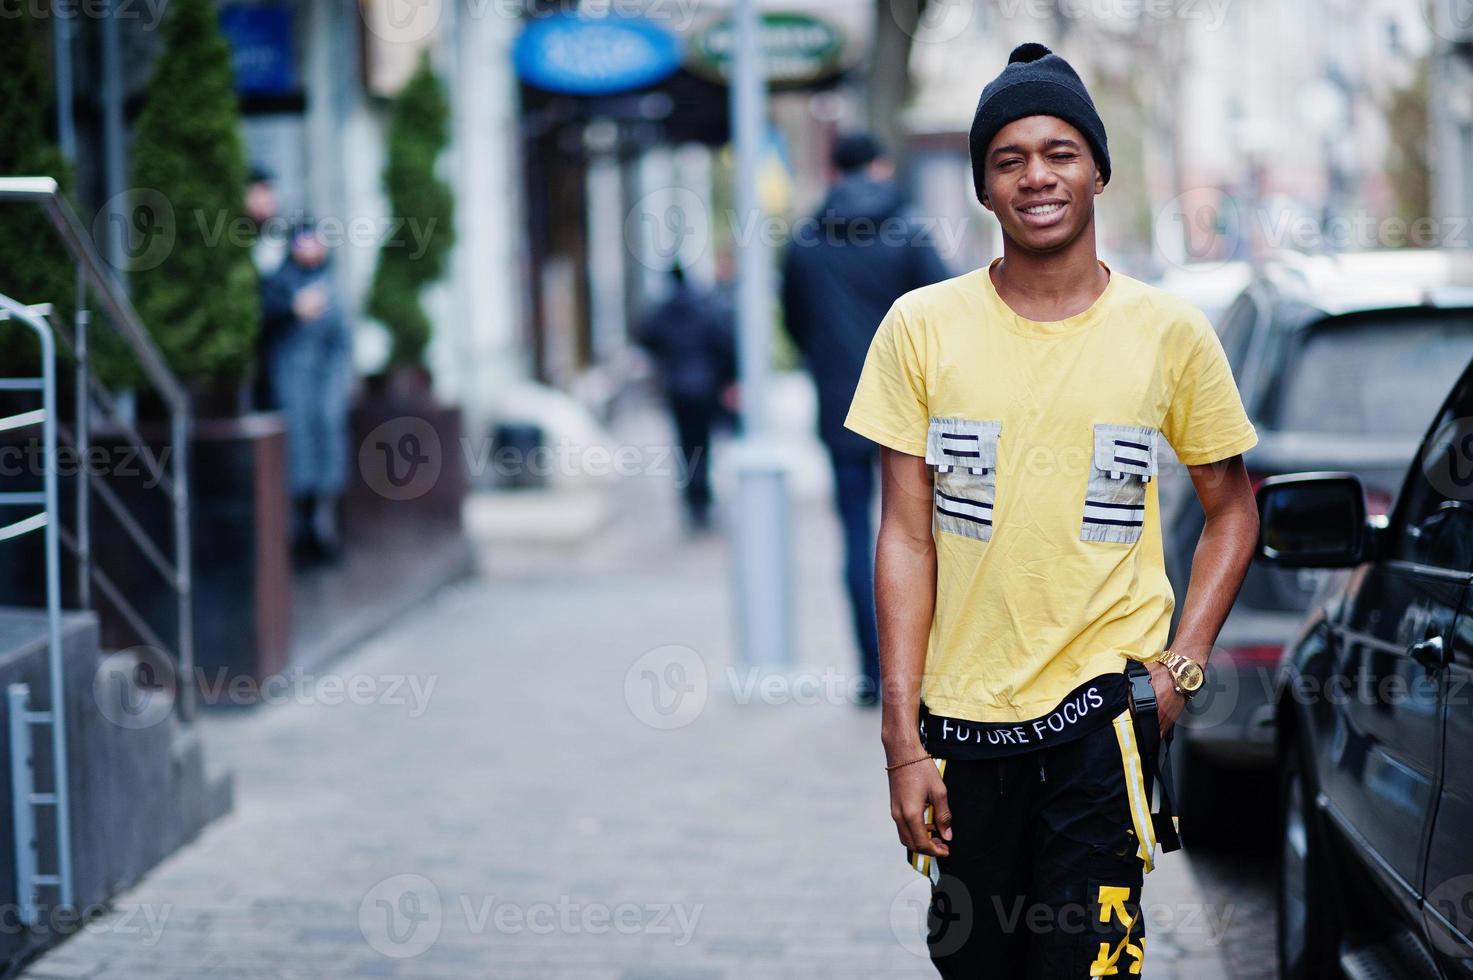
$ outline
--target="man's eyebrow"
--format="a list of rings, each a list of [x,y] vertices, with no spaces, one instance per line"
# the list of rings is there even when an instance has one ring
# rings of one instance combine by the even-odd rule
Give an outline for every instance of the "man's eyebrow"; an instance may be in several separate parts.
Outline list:
[[[1072,139],[1061,137],[1056,137],[1045,142],[1044,149],[1065,148],[1080,149],[1080,145]],[[989,156],[993,158],[1008,153],[1025,155],[1026,151],[1022,147],[1015,144],[1006,144],[995,148]]]

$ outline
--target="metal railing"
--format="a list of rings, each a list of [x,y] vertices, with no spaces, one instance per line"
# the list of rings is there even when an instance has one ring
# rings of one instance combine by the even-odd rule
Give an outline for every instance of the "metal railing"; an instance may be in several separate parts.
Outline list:
[[[0,417],[0,431],[41,425],[44,459],[42,490],[0,493],[0,502],[13,506],[41,505],[41,510],[0,527],[0,542],[39,530],[44,532],[49,708],[31,711],[29,684],[12,682],[7,689],[13,827],[17,896],[22,921],[33,926],[40,920],[36,886],[51,885],[59,887],[61,906],[74,907],[71,853],[68,759],[66,744],[64,669],[62,661],[58,491],[55,347],[51,327],[46,321],[47,307],[27,307],[0,293],[0,319],[20,322],[36,333],[41,352],[41,376],[0,379],[0,389],[14,391],[40,391],[41,408]],[[57,856],[55,873],[42,873],[39,869],[34,813],[34,806],[53,806]],[[54,762],[52,792],[37,791],[30,729],[33,724],[49,725]]]
[[[88,459],[91,414],[95,409],[134,447],[152,479],[172,505],[173,549],[160,546],[102,476],[80,465],[76,482],[76,528],[56,527],[61,542],[77,559],[77,590],[83,607],[92,609],[94,586],[143,642],[170,656],[176,666],[176,704],[182,721],[193,721],[196,712],[190,542],[188,461],[190,424],[189,394],[174,377],[122,288],[52,177],[0,177],[0,202],[41,208],[76,264],[76,313],[71,342],[58,330],[47,331],[75,361],[76,428],[57,425],[57,436],[76,450],[78,460]],[[148,383],[161,399],[169,416],[170,446],[167,468],[90,369],[88,334],[91,324],[88,297],[95,298],[113,330],[123,339]],[[123,588],[93,562],[91,504],[94,496],[121,528],[133,547],[159,572],[176,596],[177,643],[167,644],[123,592]]]

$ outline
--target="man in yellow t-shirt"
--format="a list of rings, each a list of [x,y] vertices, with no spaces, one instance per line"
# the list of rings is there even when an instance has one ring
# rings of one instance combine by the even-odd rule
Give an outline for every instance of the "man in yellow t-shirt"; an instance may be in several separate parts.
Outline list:
[[[1026,43],[982,93],[970,139],[976,193],[1003,229],[1003,255],[987,267],[905,293],[891,306],[875,333],[845,425],[883,447],[883,515],[875,565],[886,747],[893,817],[916,866],[932,875],[930,956],[943,976],[1053,977],[1138,974],[1145,952],[1139,893],[1159,836],[1167,850],[1174,844],[1174,817],[1149,812],[1161,742],[1202,678],[1207,657],[1247,570],[1257,538],[1256,503],[1240,455],[1257,443],[1220,343],[1200,310],[1110,268],[1096,254],[1093,200],[1111,176],[1105,131],[1084,86],[1067,62],[1041,45]],[[1164,572],[1157,487],[1165,443],[1187,467],[1207,516],[1175,644],[1166,646],[1175,597]],[[1132,706],[1131,674],[1147,678]]]

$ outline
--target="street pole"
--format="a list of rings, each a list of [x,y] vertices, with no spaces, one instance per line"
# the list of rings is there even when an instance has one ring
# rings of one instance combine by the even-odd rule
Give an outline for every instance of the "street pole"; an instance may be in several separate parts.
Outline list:
[[[734,201],[736,210],[735,241],[740,392],[743,435],[734,456],[738,490],[734,555],[737,622],[742,659],[749,665],[783,669],[792,662],[791,637],[792,605],[789,509],[786,486],[786,466],[773,443],[766,404],[771,351],[770,313],[774,296],[771,260],[762,240],[757,175],[765,125],[766,85],[756,0],[737,0],[734,6],[735,47],[730,88],[730,112],[735,148]]]
[[[71,48],[71,22],[73,13],[61,10],[63,0],[53,0],[50,15],[52,27],[53,50],[54,96],[56,100],[58,141],[64,160],[69,164],[75,164],[77,151],[73,112],[74,108],[74,93]]]

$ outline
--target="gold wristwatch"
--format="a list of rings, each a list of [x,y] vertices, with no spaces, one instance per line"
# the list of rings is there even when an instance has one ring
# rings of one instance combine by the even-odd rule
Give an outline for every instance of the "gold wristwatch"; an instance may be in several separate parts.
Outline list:
[[[1192,659],[1167,649],[1157,659],[1173,675],[1177,692],[1189,700],[1202,688],[1205,680],[1204,667]]]

